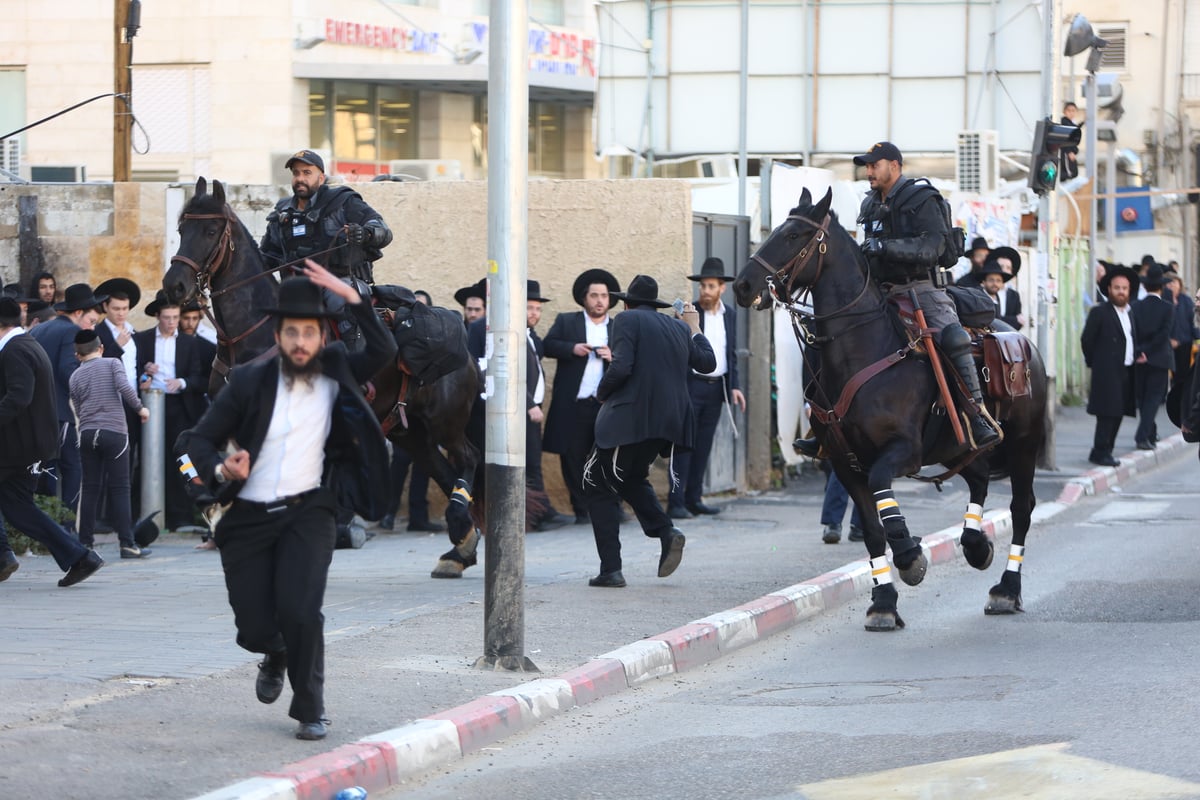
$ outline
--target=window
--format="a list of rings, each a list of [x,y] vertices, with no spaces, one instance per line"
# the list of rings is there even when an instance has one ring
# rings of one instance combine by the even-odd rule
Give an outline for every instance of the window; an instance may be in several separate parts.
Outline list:
[[[1094,28],[1097,36],[1107,41],[1107,45],[1102,51],[1100,66],[1100,71],[1124,72],[1127,64],[1126,53],[1126,46],[1128,35],[1128,23],[1099,23]]]
[[[566,145],[565,136],[566,104],[530,101],[528,126],[528,172],[530,176],[551,177],[566,177]],[[471,128],[471,138],[475,152],[475,166],[486,169],[486,152],[488,136],[487,111],[487,95],[480,95],[475,98],[475,118]]]
[[[416,92],[391,86],[384,85],[378,87],[377,111],[380,160],[412,159],[417,157],[416,120]]]
[[[24,69],[2,68],[0,72],[0,135],[22,127],[26,124],[26,89]],[[0,146],[0,167],[14,172],[18,170],[20,159],[20,146],[23,134],[4,141]]]
[[[211,124],[210,76],[207,66],[134,66],[132,78],[132,110],[145,132],[144,137],[135,124],[133,133],[135,151],[150,146],[150,153],[205,157],[211,152]]]
[[[378,162],[418,157],[417,119],[418,92],[386,84],[373,84],[362,82],[316,80],[309,83],[309,146],[331,150],[335,160]]]

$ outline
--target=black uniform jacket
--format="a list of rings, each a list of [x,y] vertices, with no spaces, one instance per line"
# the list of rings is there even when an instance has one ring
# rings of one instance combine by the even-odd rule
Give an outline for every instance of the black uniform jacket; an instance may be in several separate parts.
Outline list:
[[[390,492],[389,459],[380,425],[359,387],[397,355],[395,342],[368,304],[348,305],[364,335],[366,346],[361,352],[349,353],[341,341],[326,345],[321,354],[323,373],[338,382],[339,390],[332,411],[332,427],[325,446],[325,460],[322,484],[334,491],[340,507],[348,507],[369,521],[385,514]],[[272,360],[235,367],[227,384],[197,425],[181,434],[175,445],[176,456],[189,455],[202,480],[221,502],[230,502],[242,488],[241,480],[218,484],[214,478],[214,468],[225,459],[222,450],[230,438],[249,453],[253,468],[266,436],[272,416],[280,371],[279,356]]]
[[[603,404],[597,417],[595,435],[597,448],[608,449],[653,439],[662,439],[684,448],[691,448],[694,437],[694,414],[687,386],[688,368],[710,373],[715,367],[715,358],[711,346],[703,335],[691,335],[686,323],[657,312],[649,306],[640,306],[621,313],[613,320],[611,344],[613,358],[599,385],[597,396]]]
[[[1103,417],[1135,416],[1132,391],[1125,396],[1122,391],[1126,367],[1124,363],[1126,348],[1126,337],[1116,311],[1109,301],[1093,306],[1088,315],[1081,337],[1081,347],[1087,366],[1092,370],[1091,387],[1088,398],[1087,413]],[[1138,326],[1131,312],[1131,332],[1136,346]]]

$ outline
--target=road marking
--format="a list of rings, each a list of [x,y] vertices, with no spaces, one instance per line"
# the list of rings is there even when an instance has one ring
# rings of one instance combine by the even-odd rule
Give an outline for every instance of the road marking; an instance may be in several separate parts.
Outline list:
[[[798,787],[807,800],[859,800],[865,797],[886,797],[890,800],[941,798],[1003,800],[1060,800],[1065,797],[1085,797],[1091,800],[1157,800],[1161,798],[1196,797],[1200,792],[1200,784],[1110,764],[1066,753],[1067,743],[1059,743],[908,767],[805,785]]]
[[[1149,501],[1122,499],[1107,503],[1087,518],[1092,522],[1133,521],[1149,523],[1158,518],[1164,516],[1171,504],[1165,501]]]

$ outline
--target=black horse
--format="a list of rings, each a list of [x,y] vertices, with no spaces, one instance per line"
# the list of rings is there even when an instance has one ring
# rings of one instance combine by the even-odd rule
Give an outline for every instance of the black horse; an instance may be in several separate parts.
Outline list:
[[[261,309],[275,306],[279,283],[266,268],[256,241],[226,201],[224,186],[216,180],[209,195],[205,178],[201,178],[179,218],[180,245],[162,282],[165,293],[177,303],[199,302],[218,333],[218,348],[209,389],[215,398],[233,367],[274,352],[274,327]],[[397,362],[387,366],[372,379],[367,397],[394,445],[404,447],[418,464],[423,465],[449,499],[445,518],[453,547],[440,557],[431,576],[443,578],[460,577],[464,569],[475,564],[479,535],[471,515],[471,485],[480,453],[466,438],[465,425],[480,389],[479,372],[471,361],[426,386],[407,379]]]
[[[960,471],[971,492],[960,541],[966,561],[981,571],[991,566],[994,547],[980,528],[990,475],[1009,474],[1012,483],[1012,545],[1004,576],[991,588],[985,614],[1008,614],[1022,610],[1020,568],[1034,504],[1033,483],[1036,462],[1044,446],[1047,381],[1040,357],[1031,347],[1028,363],[1029,394],[1007,402],[1002,422],[1004,440],[993,449],[972,459],[967,448],[959,444],[937,407],[940,395],[929,360],[916,352],[889,313],[883,293],[869,277],[867,264],[858,246],[830,210],[832,191],[815,205],[806,189],[786,220],[764,241],[734,282],[735,297],[742,306],[769,307],[768,296],[791,306],[804,291],[811,294],[812,314],[801,315],[820,353],[820,370],[808,394],[815,409],[813,427],[831,455],[832,466],[862,514],[874,586],[866,623],[867,630],[893,630],[903,627],[885,551],[890,545],[893,561],[905,583],[916,585],[923,579],[928,562],[917,538],[911,537],[891,489],[893,478],[916,475],[923,465],[941,464]],[[988,400],[990,413],[999,418],[993,401]]]

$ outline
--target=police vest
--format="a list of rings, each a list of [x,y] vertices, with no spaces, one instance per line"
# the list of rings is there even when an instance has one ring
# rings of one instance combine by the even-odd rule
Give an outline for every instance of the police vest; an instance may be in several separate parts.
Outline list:
[[[286,262],[312,256],[335,247],[346,223],[344,209],[346,202],[359,195],[349,186],[323,186],[317,194],[318,203],[313,203],[303,211],[291,207],[291,198],[281,200],[268,218],[268,224],[277,222]],[[346,247],[319,256],[315,259],[328,267],[348,267]]]

